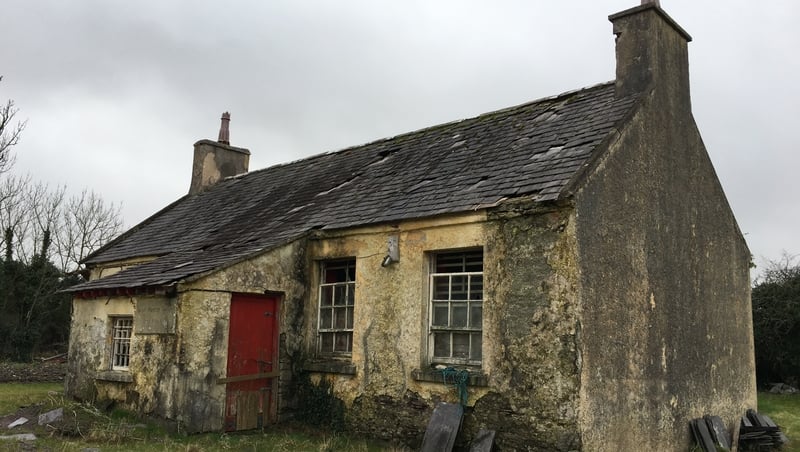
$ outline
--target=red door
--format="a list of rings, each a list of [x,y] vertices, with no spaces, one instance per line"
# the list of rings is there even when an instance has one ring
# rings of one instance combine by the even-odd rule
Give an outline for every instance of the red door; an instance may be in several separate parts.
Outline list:
[[[229,338],[226,385],[225,431],[258,429],[266,422],[274,422],[276,410],[275,400],[276,378],[278,374],[278,297],[274,295],[242,294],[233,294],[231,302]]]

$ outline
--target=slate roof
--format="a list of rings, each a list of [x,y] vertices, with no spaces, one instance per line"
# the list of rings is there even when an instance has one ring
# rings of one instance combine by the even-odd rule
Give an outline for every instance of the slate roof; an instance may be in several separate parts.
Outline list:
[[[615,129],[634,106],[635,97],[615,98],[614,82],[588,88],[358,146],[260,170],[224,180],[204,192],[183,197],[89,257],[85,262],[90,265],[142,256],[160,256],[153,261],[74,287],[70,291],[117,288],[136,288],[167,285],[196,274],[214,270],[287,243],[314,229],[333,229],[469,211],[492,206],[508,198],[530,196],[539,201],[555,200],[580,172],[601,142]]]

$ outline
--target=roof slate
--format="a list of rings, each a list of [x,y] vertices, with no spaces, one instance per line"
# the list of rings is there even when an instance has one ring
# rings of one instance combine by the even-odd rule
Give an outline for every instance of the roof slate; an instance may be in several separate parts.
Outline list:
[[[557,199],[604,139],[634,106],[635,97],[615,98],[614,82],[580,90],[338,151],[272,167],[224,180],[204,192],[185,196],[86,259],[88,265],[143,256],[159,256],[156,260],[74,287],[71,291],[116,288],[131,288],[167,285],[197,274],[217,269],[293,240],[314,229],[335,229],[468,211],[494,205],[509,197],[531,196],[540,202]]]

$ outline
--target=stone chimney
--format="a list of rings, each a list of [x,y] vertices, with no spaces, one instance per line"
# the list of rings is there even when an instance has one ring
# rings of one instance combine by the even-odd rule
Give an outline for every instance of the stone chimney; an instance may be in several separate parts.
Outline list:
[[[200,140],[194,144],[194,156],[189,194],[200,193],[224,178],[246,173],[248,169],[250,153],[248,149],[230,146],[229,130],[230,114],[226,112],[222,114],[218,141]]]
[[[655,88],[671,96],[684,97],[678,100],[689,102],[688,44],[692,37],[684,30],[661,8],[658,0],[643,0],[641,5],[609,16],[616,39],[616,94],[622,96],[642,92]]]

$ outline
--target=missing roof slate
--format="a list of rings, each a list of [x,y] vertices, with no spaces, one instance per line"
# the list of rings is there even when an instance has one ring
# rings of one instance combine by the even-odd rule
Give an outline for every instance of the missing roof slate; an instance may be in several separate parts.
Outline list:
[[[143,256],[160,257],[107,278],[97,279],[79,286],[75,290],[130,284],[152,285],[168,276],[157,276],[170,269],[168,283],[211,270],[292,241],[315,228],[337,228],[397,221],[472,210],[479,206],[493,206],[504,198],[535,195],[545,199],[557,199],[562,189],[592,155],[593,150],[634,105],[635,97],[617,98],[613,82],[389,138],[256,171],[221,182],[201,194],[184,197],[86,259],[89,265]],[[209,244],[216,244],[205,252],[196,252]],[[177,268],[172,267],[190,260],[194,263]]]

